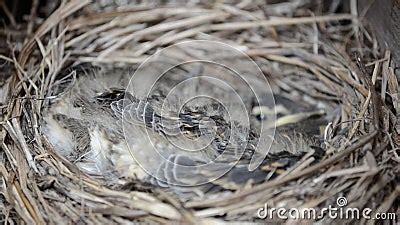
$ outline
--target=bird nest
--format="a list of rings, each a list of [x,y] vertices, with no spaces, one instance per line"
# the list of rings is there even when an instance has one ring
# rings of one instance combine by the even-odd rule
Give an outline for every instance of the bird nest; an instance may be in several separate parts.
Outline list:
[[[381,52],[373,34],[365,27],[364,12],[358,12],[356,5],[338,1],[324,4],[319,1],[292,1],[267,4],[261,1],[236,1],[229,3],[201,1],[176,2],[128,3],[124,1],[101,1],[94,3],[88,0],[70,0],[55,4],[51,1],[41,4],[35,1],[23,21],[16,20],[4,2],[0,0],[8,25],[1,29],[2,46],[0,58],[2,62],[1,93],[1,131],[0,169],[1,173],[0,218],[3,223],[39,224],[102,223],[106,224],[139,222],[160,223],[220,223],[229,221],[258,222],[270,221],[292,223],[299,219],[262,218],[256,213],[264,206],[301,209],[310,208],[318,210],[330,206],[348,208],[371,209],[371,217],[384,213],[398,213],[399,198],[399,127],[397,120],[399,114],[398,85],[391,63],[390,51]],[[250,184],[238,190],[182,201],[172,193],[134,179],[123,185],[107,185],[100,180],[85,173],[58,153],[42,133],[43,113],[52,100],[59,97],[54,89],[76,65],[87,64],[110,68],[136,68],[157,50],[187,40],[209,40],[223,42],[238,48],[254,60],[275,89],[293,100],[321,104],[330,111],[328,122],[321,130],[323,156],[319,159],[311,152],[273,178],[254,185]],[[308,221],[338,222],[371,222],[366,218],[333,218],[325,215]]]

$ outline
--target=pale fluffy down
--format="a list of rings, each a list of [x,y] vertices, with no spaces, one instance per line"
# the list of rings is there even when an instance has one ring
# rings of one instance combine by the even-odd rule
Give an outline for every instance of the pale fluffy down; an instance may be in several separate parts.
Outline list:
[[[44,126],[41,128],[44,130],[42,130],[45,135],[51,144],[52,144],[59,154],[65,157],[71,154],[75,147],[74,145],[74,141],[72,135],[72,133],[68,130],[62,127],[57,121],[52,118],[52,116],[46,116],[44,119]]]
[[[98,94],[108,91],[112,88],[123,88],[127,84],[130,74],[126,71],[113,71],[89,70],[76,81],[66,92],[61,94],[59,98],[55,99],[46,110],[43,118],[42,131],[54,148],[58,154],[71,161],[84,172],[90,175],[99,176],[112,180],[119,177],[131,178],[143,178],[146,174],[136,163],[129,150],[122,136],[122,130],[121,126],[117,124],[112,112],[106,107],[102,107],[96,104],[95,99]],[[90,139],[79,141],[86,144],[77,145],[77,136],[82,139]],[[69,120],[76,121],[76,125],[66,122]],[[80,130],[78,133],[77,126]]]

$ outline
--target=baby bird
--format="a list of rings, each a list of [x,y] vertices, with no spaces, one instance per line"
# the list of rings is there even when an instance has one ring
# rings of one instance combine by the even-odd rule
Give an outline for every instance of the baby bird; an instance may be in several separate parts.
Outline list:
[[[61,91],[58,98],[51,103],[45,112],[42,127],[42,131],[59,154],[70,161],[87,174],[104,180],[110,184],[120,184],[136,179],[158,186],[168,188],[182,196],[190,196],[194,193],[204,193],[223,189],[230,190],[237,190],[251,183],[259,183],[272,178],[301,159],[306,152],[318,150],[316,156],[321,157],[318,140],[312,138],[319,132],[300,130],[295,131],[295,126],[313,117],[323,116],[323,111],[310,107],[303,107],[279,95],[275,95],[275,109],[260,102],[254,103],[251,95],[241,93],[244,99],[241,106],[236,102],[230,102],[226,90],[220,90],[201,80],[193,85],[187,85],[172,95],[166,87],[171,84],[176,87],[176,81],[170,76],[161,81],[146,98],[139,97],[127,89],[131,73],[124,71],[112,71],[92,68],[79,72],[76,81]],[[271,137],[270,152],[257,169],[250,172],[248,165],[257,151],[256,147],[260,138],[260,128],[265,121],[277,124],[275,136]],[[232,120],[237,111],[246,111],[248,123],[238,120]],[[205,91],[214,93],[218,98],[212,99],[202,97]],[[185,96],[199,96],[197,99]],[[219,99],[225,100],[222,105]],[[184,99],[190,99],[183,103]]]

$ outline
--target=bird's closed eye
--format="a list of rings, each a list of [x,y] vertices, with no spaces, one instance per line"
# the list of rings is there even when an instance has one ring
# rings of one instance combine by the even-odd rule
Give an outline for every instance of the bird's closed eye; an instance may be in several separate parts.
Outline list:
[[[254,106],[252,110],[252,115],[256,117],[258,121],[267,120],[270,118],[272,118],[272,116],[275,112],[275,111],[267,106]]]
[[[252,111],[252,115],[256,117],[257,120],[262,121],[277,119],[285,116],[290,114],[288,110],[283,106],[279,104],[274,107],[262,106],[257,106],[253,107]]]

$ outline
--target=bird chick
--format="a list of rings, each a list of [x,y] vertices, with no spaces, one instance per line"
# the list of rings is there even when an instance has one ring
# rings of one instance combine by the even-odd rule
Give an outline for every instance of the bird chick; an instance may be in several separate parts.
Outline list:
[[[87,174],[98,177],[107,181],[119,183],[133,179],[138,179],[162,187],[167,187],[184,196],[197,192],[207,192],[220,189],[235,190],[242,188],[250,182],[255,183],[262,182],[274,176],[269,169],[274,161],[284,168],[293,166],[306,152],[311,151],[313,145],[319,145],[308,135],[299,133],[292,128],[281,129],[288,125],[296,124],[312,116],[321,115],[320,109],[292,114],[293,102],[277,101],[276,106],[272,109],[265,105],[255,105],[249,100],[242,106],[247,112],[250,123],[249,128],[241,121],[230,121],[230,115],[238,112],[227,112],[225,107],[212,99],[200,99],[181,104],[182,99],[187,99],[185,95],[200,95],[205,91],[211,92],[225,100],[224,104],[234,109],[239,108],[234,101],[230,103],[225,90],[213,89],[204,84],[184,87],[179,93],[171,97],[165,87],[168,82],[176,82],[166,79],[146,98],[139,98],[125,89],[129,82],[130,74],[125,71],[112,71],[92,69],[81,75],[68,91],[52,102],[44,114],[42,131],[59,154],[72,162]],[[270,153],[257,170],[250,172],[247,167],[256,151],[256,146],[259,140],[258,132],[263,121],[267,119],[273,114],[278,112],[281,132],[276,133],[275,137],[271,137],[272,143]],[[167,97],[172,104],[165,106]],[[188,146],[196,151],[186,150]],[[252,99],[246,93],[245,98]],[[139,162],[146,162],[147,167]],[[243,153],[237,150],[243,148]]]

